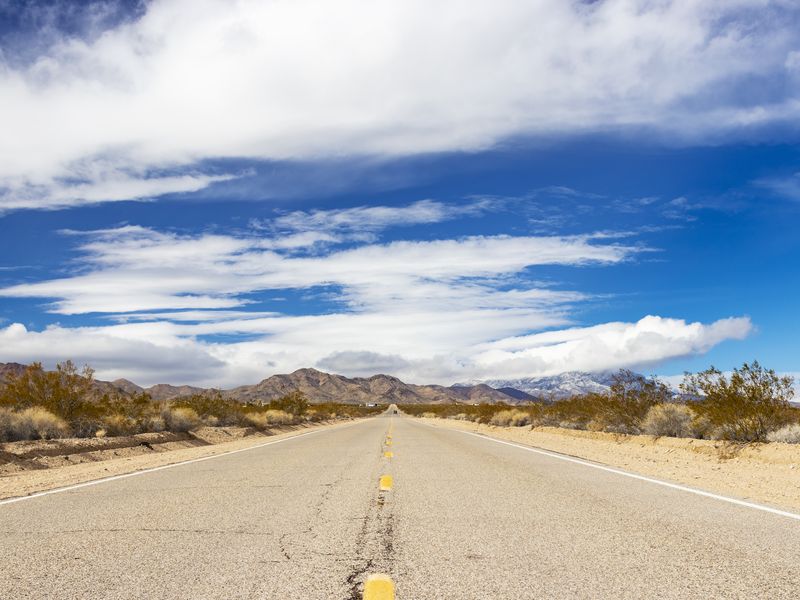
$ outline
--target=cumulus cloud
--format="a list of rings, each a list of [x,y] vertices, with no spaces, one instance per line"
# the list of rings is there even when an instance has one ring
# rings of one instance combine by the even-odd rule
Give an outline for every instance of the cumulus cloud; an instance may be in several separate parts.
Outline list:
[[[571,370],[576,364],[580,370],[597,371],[632,366],[645,366],[659,363],[666,359],[703,353],[726,339],[744,339],[752,332],[752,324],[749,318],[731,318],[719,320],[710,324],[687,323],[683,320],[648,316],[635,323],[608,323],[586,328],[575,328],[504,339],[489,343],[478,349],[475,358],[477,369],[488,374],[497,371],[517,373],[513,377],[524,377],[533,367],[538,373],[549,375]]]
[[[155,341],[141,337],[116,335],[113,328],[97,328],[85,327],[71,328],[52,326],[40,331],[29,331],[23,324],[15,323],[0,329],[0,342],[4,349],[4,359],[24,363],[40,361],[51,367],[69,357],[79,364],[89,364],[96,368],[98,375],[108,380],[126,378],[147,384],[164,382],[225,380],[227,367],[223,361],[213,356],[206,348],[190,339],[170,338]]]
[[[513,335],[534,325],[530,315],[520,311],[487,313],[477,312],[448,316],[434,313],[402,316],[380,315],[322,315],[310,317],[280,317],[246,322],[211,325],[177,325],[161,322],[90,328],[51,327],[37,333],[17,323],[0,330],[6,360],[25,362],[40,359],[51,365],[67,356],[97,366],[99,376],[109,379],[125,377],[143,384],[166,382],[216,386],[232,386],[257,381],[274,373],[287,372],[310,365],[351,376],[365,376],[384,371],[411,382],[451,384],[463,380],[511,378],[552,374],[568,370],[598,370],[647,365],[703,352],[726,339],[743,339],[753,328],[748,318],[725,319],[707,324],[650,316],[633,323],[612,323],[584,328],[571,328],[528,336]],[[267,334],[255,340],[222,344],[196,339],[199,333],[224,330],[249,330]]]
[[[140,198],[209,185],[219,175],[194,171],[187,181],[181,169],[199,169],[206,159],[242,158],[278,161],[308,161],[346,156],[401,156],[432,152],[480,150],[517,135],[555,135],[645,128],[681,141],[716,135],[739,135],[765,124],[795,121],[799,113],[797,68],[799,7],[783,0],[609,0],[589,3],[558,0],[498,0],[487,4],[461,0],[386,2],[367,1],[155,0],[130,19],[113,19],[103,33],[48,36],[52,43],[23,60],[7,58],[0,69],[0,207],[62,206],[102,199]]]

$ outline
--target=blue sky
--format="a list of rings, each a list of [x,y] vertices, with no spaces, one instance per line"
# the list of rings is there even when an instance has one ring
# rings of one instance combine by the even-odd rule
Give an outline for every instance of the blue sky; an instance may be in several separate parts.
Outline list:
[[[556,2],[428,3],[295,3],[162,0],[148,3],[0,2],[0,128],[9,133],[0,140],[0,361],[88,361],[102,378],[229,386],[308,366],[355,376],[387,371],[409,381],[446,383],[628,367],[667,376],[715,365],[725,370],[754,358],[781,372],[796,372],[800,246],[800,149],[796,124],[800,109],[800,9],[778,0]]]

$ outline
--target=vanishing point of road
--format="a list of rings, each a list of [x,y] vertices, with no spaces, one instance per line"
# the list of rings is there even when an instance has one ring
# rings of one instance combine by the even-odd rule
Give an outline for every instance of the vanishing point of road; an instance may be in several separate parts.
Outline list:
[[[392,579],[397,599],[722,598],[797,598],[800,593],[800,521],[606,471],[397,415],[388,415],[323,429],[239,452],[0,505],[0,598],[137,598],[354,600],[362,597],[364,580],[381,572]]]

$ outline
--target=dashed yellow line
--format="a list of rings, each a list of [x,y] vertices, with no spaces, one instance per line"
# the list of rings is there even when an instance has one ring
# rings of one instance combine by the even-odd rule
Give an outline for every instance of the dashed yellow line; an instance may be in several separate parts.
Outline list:
[[[393,458],[393,452],[389,451],[385,452],[384,453],[384,457],[387,458]]]
[[[391,491],[393,484],[393,479],[391,475],[384,475],[380,477],[379,486],[379,491]]]
[[[394,600],[395,596],[395,589],[393,581],[388,575],[382,574],[373,574],[368,577],[365,583],[364,589],[363,600]]]

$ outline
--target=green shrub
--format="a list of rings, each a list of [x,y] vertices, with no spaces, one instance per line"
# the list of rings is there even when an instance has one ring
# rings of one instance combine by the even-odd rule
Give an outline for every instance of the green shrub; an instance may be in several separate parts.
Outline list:
[[[40,363],[34,363],[29,366],[19,375],[9,375],[5,384],[0,391],[0,406],[18,409],[30,408],[38,406],[66,420],[70,420],[78,415],[85,404],[93,383],[93,370],[86,365],[80,372],[71,360],[58,364],[55,371],[45,371]]]
[[[793,418],[789,403],[794,394],[792,377],[779,377],[773,370],[765,369],[755,361],[733,370],[730,378],[714,367],[696,374],[687,373],[681,386],[683,392],[696,400],[691,406],[696,412],[706,418],[718,438],[734,441],[766,441],[767,435],[789,423]]]
[[[309,407],[309,403],[306,397],[300,392],[293,392],[277,400],[273,400],[269,404],[270,409],[282,411],[295,416],[301,416],[305,414]]]

